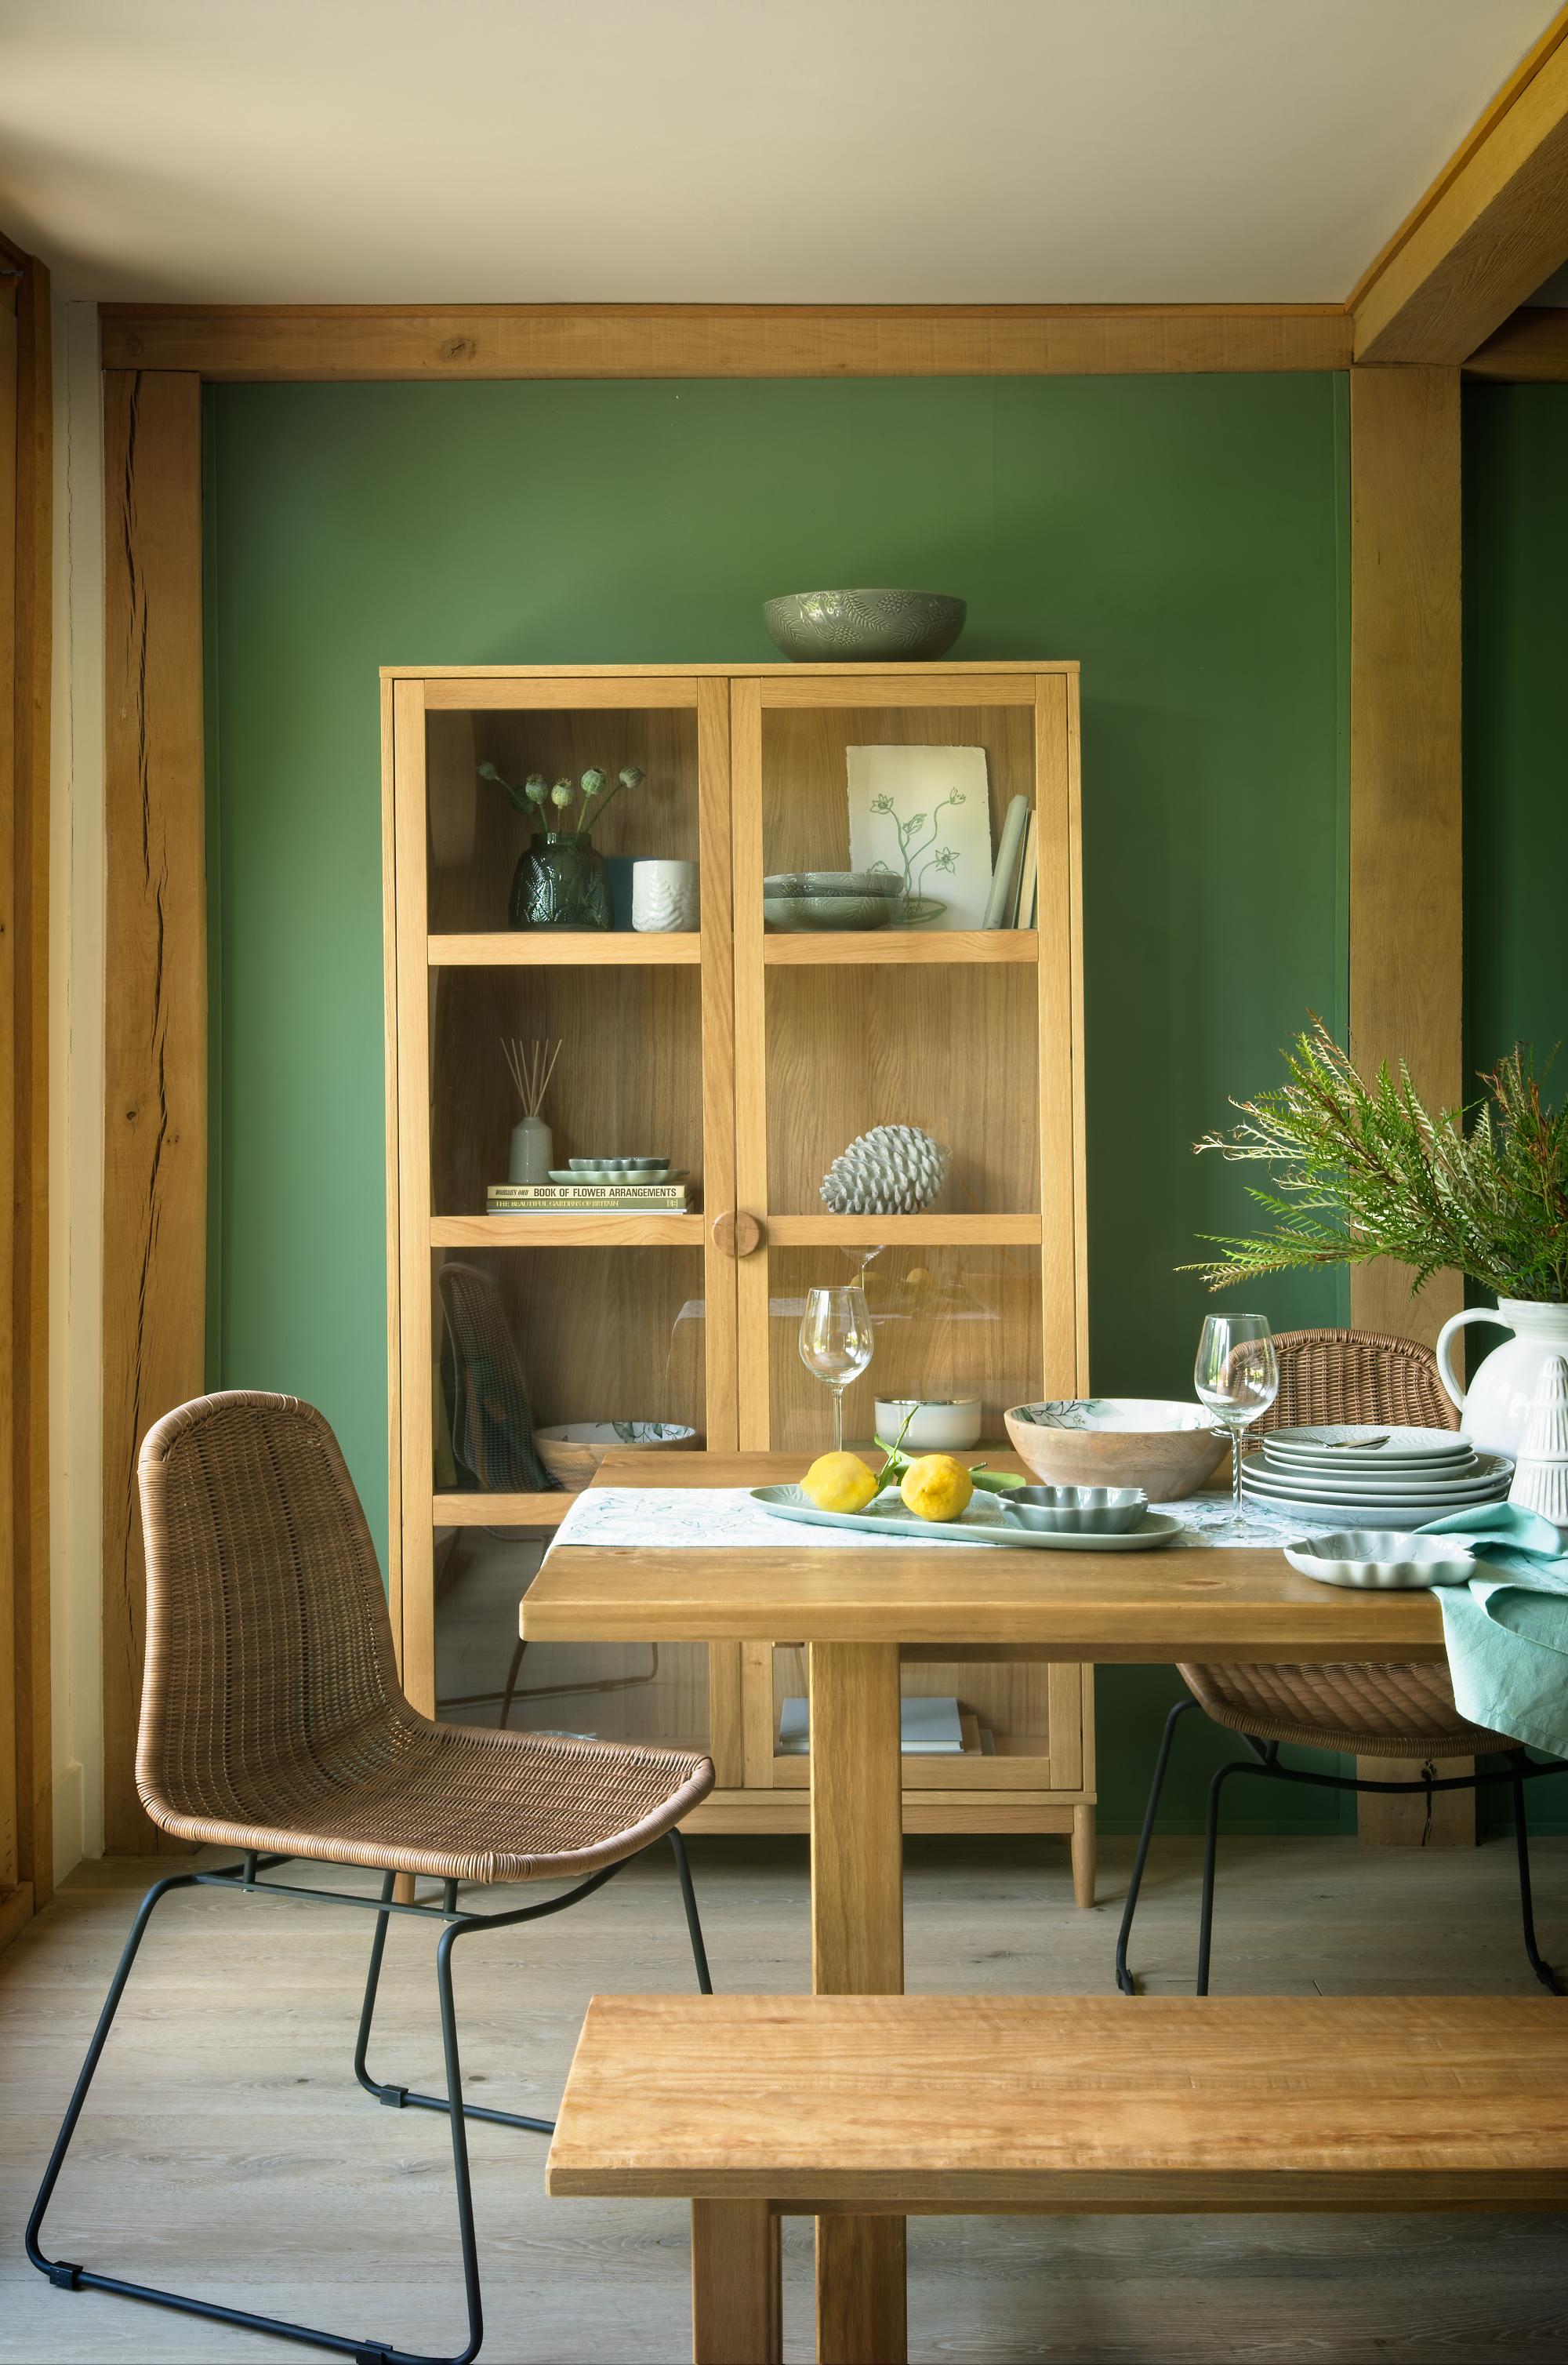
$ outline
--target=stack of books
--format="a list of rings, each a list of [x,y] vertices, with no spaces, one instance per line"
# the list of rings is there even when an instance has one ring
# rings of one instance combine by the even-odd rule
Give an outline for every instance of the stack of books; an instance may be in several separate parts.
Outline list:
[[[901,1751],[902,1754],[942,1755],[993,1754],[983,1749],[976,1718],[962,1709],[955,1698],[910,1697],[901,1702]],[[809,1751],[809,1706],[803,1698],[786,1698],[781,1704],[778,1746],[779,1754],[806,1754]]]
[[[1025,796],[1014,796],[1003,822],[983,925],[987,928],[1032,928],[1036,925],[1038,857],[1036,820]]]
[[[689,1211],[689,1184],[683,1181],[647,1183],[630,1179],[622,1182],[539,1185],[496,1184],[487,1189],[487,1212],[491,1215],[575,1214],[592,1212],[683,1214]]]

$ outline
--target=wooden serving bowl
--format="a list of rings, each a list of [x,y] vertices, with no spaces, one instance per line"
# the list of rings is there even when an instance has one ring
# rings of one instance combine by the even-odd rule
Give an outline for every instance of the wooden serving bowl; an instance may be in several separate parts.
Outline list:
[[[648,1421],[569,1423],[533,1430],[535,1450],[547,1471],[569,1492],[587,1489],[606,1454],[627,1450],[651,1452],[692,1450],[698,1443],[697,1431],[688,1427]]]
[[[1229,1452],[1229,1442],[1200,1405],[1166,1400],[1103,1397],[1047,1402],[1011,1408],[1003,1416],[1013,1448],[1038,1478],[1047,1484],[1142,1488],[1153,1503],[1183,1499],[1202,1486]]]

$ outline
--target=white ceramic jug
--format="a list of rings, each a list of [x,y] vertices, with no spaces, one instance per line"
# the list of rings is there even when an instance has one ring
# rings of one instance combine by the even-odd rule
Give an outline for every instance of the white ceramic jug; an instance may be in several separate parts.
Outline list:
[[[1568,1305],[1500,1299],[1496,1310],[1471,1308],[1449,1319],[1440,1329],[1435,1351],[1443,1386],[1461,1413],[1462,1429],[1478,1449],[1517,1456],[1543,1363],[1551,1354],[1568,1355]],[[1467,1394],[1462,1391],[1450,1362],[1450,1343],[1462,1326],[1482,1321],[1514,1332],[1516,1336],[1484,1358]]]

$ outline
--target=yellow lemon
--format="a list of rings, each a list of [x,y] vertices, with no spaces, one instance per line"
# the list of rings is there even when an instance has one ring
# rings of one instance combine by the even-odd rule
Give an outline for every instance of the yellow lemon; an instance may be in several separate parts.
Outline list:
[[[802,1491],[818,1509],[852,1514],[864,1508],[874,1497],[879,1488],[870,1471],[857,1456],[847,1452],[835,1452],[818,1457],[800,1482]]]
[[[950,1455],[934,1452],[913,1461],[904,1473],[900,1490],[905,1507],[918,1517],[932,1521],[947,1521],[958,1519],[970,1501],[974,1490],[969,1472]]]

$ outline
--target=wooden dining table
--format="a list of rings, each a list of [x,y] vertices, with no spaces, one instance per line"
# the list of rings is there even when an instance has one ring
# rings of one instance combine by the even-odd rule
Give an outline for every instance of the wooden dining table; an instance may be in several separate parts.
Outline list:
[[[520,1631],[526,1641],[759,1642],[784,1639],[807,1645],[810,1706],[811,1912],[813,1990],[822,1994],[899,1994],[903,1983],[900,1663],[1017,1658],[1072,1663],[1439,1662],[1445,1656],[1440,1610],[1431,1593],[1350,1591],[1298,1575],[1277,1548],[1188,1542],[1136,1553],[996,1547],[800,1547],[782,1523],[777,1546],[668,1547],[555,1543],[521,1603]],[[817,2344],[822,2365],[894,2365],[906,2355],[903,2219],[839,2216],[817,2221]],[[747,1487],[798,1479],[800,1454],[625,1453],[608,1455],[596,1474],[595,1486]],[[1022,1469],[1012,1456],[995,1453],[993,1467]]]

